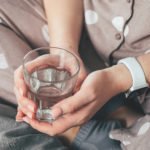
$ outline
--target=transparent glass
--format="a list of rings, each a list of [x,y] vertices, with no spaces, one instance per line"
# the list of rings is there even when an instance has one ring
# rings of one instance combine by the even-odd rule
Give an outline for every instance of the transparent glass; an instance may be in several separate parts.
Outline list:
[[[64,49],[55,47],[43,47],[36,49],[32,50],[25,55],[23,62],[23,68],[24,78],[29,92],[28,97],[35,101],[38,107],[37,114],[36,112],[36,117],[38,120],[50,122],[54,120],[53,119],[51,115],[51,107],[60,101],[67,97],[71,95],[76,83],[77,77],[80,69],[79,62],[75,55],[68,51]]]

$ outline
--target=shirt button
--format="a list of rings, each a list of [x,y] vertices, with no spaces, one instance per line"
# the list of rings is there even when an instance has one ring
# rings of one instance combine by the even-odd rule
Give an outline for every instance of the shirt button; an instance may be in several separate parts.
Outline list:
[[[121,39],[121,34],[119,33],[118,32],[115,36],[116,39],[119,40]]]
[[[132,0],[127,0],[128,3],[132,2],[130,1]]]

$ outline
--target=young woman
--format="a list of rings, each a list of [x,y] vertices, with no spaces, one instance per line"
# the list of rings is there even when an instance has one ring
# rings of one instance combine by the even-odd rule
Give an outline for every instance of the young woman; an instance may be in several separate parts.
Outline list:
[[[133,0],[111,1],[97,1],[66,0],[60,1],[44,0],[44,4],[47,18],[44,15],[41,1],[13,1],[5,0],[0,7],[3,10],[1,14],[3,23],[6,25],[1,25],[2,39],[9,32],[9,44],[19,51],[22,57],[29,49],[47,45],[50,38],[50,45],[65,48],[76,54],[81,64],[81,69],[78,80],[79,90],[72,96],[62,101],[53,108],[52,112],[54,118],[57,118],[52,124],[40,122],[34,119],[35,111],[35,104],[25,96],[26,88],[23,78],[21,66],[15,72],[15,91],[19,106],[16,118],[17,121],[24,121],[28,123],[37,130],[52,136],[59,134],[75,126],[79,126],[77,132],[75,139],[73,140],[72,149],[114,149],[116,150],[121,148],[119,143],[109,138],[108,135],[111,130],[122,126],[120,121],[113,121],[106,119],[104,114],[111,114],[112,111],[116,111],[124,105],[124,101],[126,98],[123,93],[130,90],[132,94],[137,89],[146,88],[134,95],[129,99],[139,101],[145,113],[149,113],[149,89],[146,89],[150,83],[150,71],[149,67],[150,63],[149,59],[150,55],[148,52],[150,47],[149,42],[149,24],[148,20],[150,16],[148,11],[150,6],[148,1]],[[108,68],[95,71],[87,75],[85,68],[80,58],[77,50],[79,46],[81,32],[84,22],[83,16],[85,16],[85,21],[90,38],[98,54],[103,60]],[[143,138],[143,134],[145,138],[140,146],[145,146],[144,141],[147,141],[146,134],[149,130],[149,125],[147,122],[149,115],[140,119],[131,129],[126,132],[122,132],[117,130],[117,134],[112,133],[111,137],[120,140],[122,143],[122,148],[135,149],[139,148],[138,141]],[[10,48],[5,44],[4,40],[2,40],[5,47],[2,50],[3,54],[2,56],[4,61],[6,55],[11,61],[12,55],[9,56],[5,54]],[[132,113],[131,122],[140,116]],[[133,58],[122,60],[116,65],[119,59],[131,57]],[[10,66],[6,63],[7,73],[12,69],[8,69]],[[86,48],[83,51],[85,58],[87,55]],[[11,67],[14,70],[17,66],[12,64]],[[23,48],[27,50],[23,54],[22,52]],[[15,43],[11,41],[16,37]],[[5,92],[3,98],[7,99]],[[91,54],[90,60],[94,59]],[[29,109],[27,104],[31,104]],[[49,37],[47,32],[49,29]],[[19,61],[16,65],[20,65]],[[6,86],[5,91],[8,90]],[[13,7],[16,9],[11,9]]]

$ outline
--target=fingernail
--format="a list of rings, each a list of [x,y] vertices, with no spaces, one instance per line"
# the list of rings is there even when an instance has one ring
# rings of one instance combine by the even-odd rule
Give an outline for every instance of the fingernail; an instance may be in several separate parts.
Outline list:
[[[16,119],[16,122],[22,122],[24,120],[20,119]]]
[[[23,117],[23,121],[26,121],[24,122],[29,123],[29,118],[27,117]]]

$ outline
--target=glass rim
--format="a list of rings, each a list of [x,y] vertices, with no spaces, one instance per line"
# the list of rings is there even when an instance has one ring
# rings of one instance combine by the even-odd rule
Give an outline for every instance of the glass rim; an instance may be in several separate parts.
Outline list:
[[[76,74],[77,76],[80,70],[80,63],[76,55],[71,52],[70,51],[63,48],[57,47],[40,47],[38,48],[32,49],[26,54],[25,55],[23,58],[23,66],[22,64],[23,68],[23,74],[26,74],[24,72],[26,71],[27,72],[29,77],[37,80],[44,83],[57,83],[64,82],[70,80],[76,76]],[[49,49],[52,48],[59,49],[68,53],[74,57],[77,62],[77,64],[78,68],[76,72],[68,78],[63,80],[56,81],[52,81],[40,80],[38,78],[34,77],[28,73],[28,72],[25,66],[25,60],[27,57],[29,55],[34,52],[36,52],[43,49],[47,50],[45,49]]]

